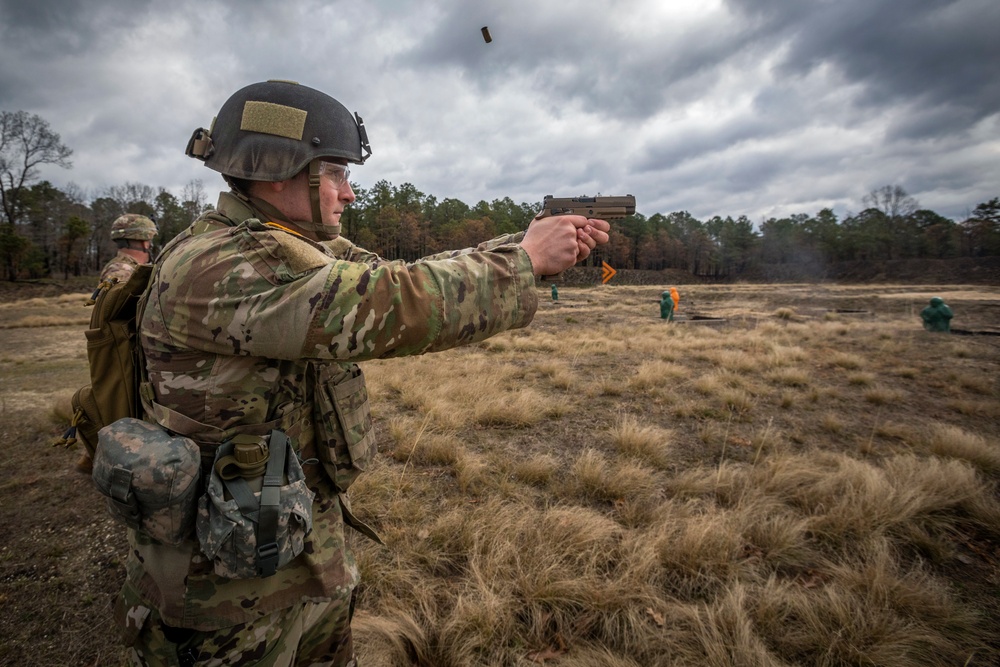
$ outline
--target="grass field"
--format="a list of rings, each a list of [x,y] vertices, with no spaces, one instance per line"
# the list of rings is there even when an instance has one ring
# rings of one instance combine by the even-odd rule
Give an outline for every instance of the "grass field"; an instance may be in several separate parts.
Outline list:
[[[352,536],[363,577],[354,629],[363,666],[567,665],[575,667],[865,665],[996,665],[1000,654],[1000,336],[929,334],[917,317],[931,295],[942,295],[955,312],[954,328],[985,331],[1000,325],[1000,288],[976,286],[742,285],[681,287],[680,322],[660,321],[658,298],[665,287],[562,287],[556,304],[540,289],[540,310],[532,326],[445,354],[365,363],[382,456],[351,490],[354,510],[382,534],[386,547]],[[88,479],[73,470],[75,453],[49,446],[67,418],[68,397],[88,377],[82,331],[89,317],[79,294],[0,303],[0,434],[6,450],[0,462],[0,605],[0,665],[117,665],[118,655],[109,604],[123,577],[124,532],[107,517]]]

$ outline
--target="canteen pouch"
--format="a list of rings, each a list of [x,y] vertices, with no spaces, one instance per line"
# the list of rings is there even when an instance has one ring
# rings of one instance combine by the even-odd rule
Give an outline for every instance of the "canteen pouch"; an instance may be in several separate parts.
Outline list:
[[[245,579],[270,576],[302,552],[304,548],[304,538],[312,530],[312,502],[315,494],[307,487],[301,465],[286,435],[282,431],[274,430],[267,436],[256,436],[267,445],[268,457],[263,474],[249,479],[239,476],[224,480],[219,473],[220,466],[213,465],[206,492],[199,498],[196,531],[202,552],[212,562],[215,574],[228,579]],[[230,440],[218,446],[215,463],[234,455],[234,441]]]
[[[200,473],[200,453],[197,444],[189,438],[174,435],[157,425],[127,416],[100,429],[93,464],[92,479],[99,492],[106,497],[108,509],[113,518],[159,542],[179,546],[194,529]]]
[[[314,417],[318,458],[339,492],[344,493],[359,475],[369,466],[377,451],[365,380],[362,370],[355,363],[345,367],[335,364],[315,366]]]

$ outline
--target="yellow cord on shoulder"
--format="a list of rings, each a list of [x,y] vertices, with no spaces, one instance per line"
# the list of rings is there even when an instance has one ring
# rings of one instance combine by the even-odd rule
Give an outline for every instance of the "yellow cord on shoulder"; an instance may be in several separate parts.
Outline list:
[[[265,223],[264,222],[265,226],[270,226],[281,230],[300,237],[305,238],[302,234],[292,229],[278,223],[271,221]]]

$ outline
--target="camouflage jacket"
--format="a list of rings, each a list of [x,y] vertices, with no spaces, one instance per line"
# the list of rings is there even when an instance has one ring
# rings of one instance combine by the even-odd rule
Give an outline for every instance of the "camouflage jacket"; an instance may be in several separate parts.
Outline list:
[[[216,576],[194,540],[177,548],[160,545],[132,531],[125,596],[156,607],[167,624],[204,630],[233,626],[306,599],[348,597],[360,575],[344,540],[344,522],[354,525],[344,490],[375,453],[366,388],[357,361],[438,351],[473,342],[530,323],[538,303],[529,257],[517,244],[522,235],[505,236],[473,248],[425,258],[413,263],[384,260],[340,238],[320,244],[270,223],[261,223],[243,200],[223,193],[217,211],[204,215],[165,248],[159,259],[140,329],[149,377],[146,397],[153,417],[164,427],[191,437],[206,451],[237,433],[261,434],[278,427],[288,434],[304,463],[307,484],[315,494],[312,529],[304,552],[270,578],[226,579]]]
[[[115,257],[108,262],[103,269],[100,276],[99,282],[109,281],[124,282],[129,278],[139,264],[137,260],[120,250]]]

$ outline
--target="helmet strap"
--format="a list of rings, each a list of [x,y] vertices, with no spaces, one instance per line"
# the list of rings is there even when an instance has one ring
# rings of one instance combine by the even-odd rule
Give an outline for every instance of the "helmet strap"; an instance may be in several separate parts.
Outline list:
[[[315,234],[319,240],[332,240],[339,236],[341,224],[329,225],[323,223],[320,201],[320,169],[321,159],[312,159],[309,164],[308,183],[312,217],[312,223],[299,222],[294,224]]]
[[[320,196],[319,192],[320,186],[320,160],[314,159],[310,161],[308,168],[309,170],[309,176],[308,180],[313,223],[322,225],[322,216],[320,204]]]

